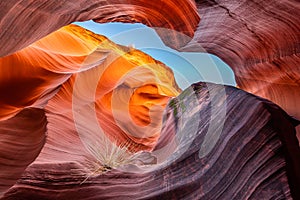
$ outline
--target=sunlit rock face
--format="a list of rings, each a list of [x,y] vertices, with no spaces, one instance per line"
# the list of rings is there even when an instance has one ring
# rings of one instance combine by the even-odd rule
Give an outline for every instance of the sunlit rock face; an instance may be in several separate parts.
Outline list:
[[[199,47],[203,48],[208,52],[216,55],[224,61],[233,69],[238,87],[252,93],[263,97],[269,99],[279,105],[291,115],[300,119],[300,70],[299,66],[300,60],[299,54],[300,50],[300,6],[298,1],[290,1],[286,0],[274,1],[270,0],[264,1],[242,1],[236,0],[232,1],[222,0],[216,1],[196,1],[201,20],[192,41],[187,45],[180,49],[184,51],[203,51]],[[298,127],[298,138],[300,141],[300,127]]]
[[[52,163],[56,165],[61,162],[73,162],[80,161],[86,163],[87,155],[98,155],[98,151],[111,150],[112,146],[123,146],[125,152],[134,152],[144,150],[150,151],[155,145],[161,131],[163,110],[170,98],[178,95],[180,91],[175,81],[173,72],[164,64],[137,50],[115,44],[103,36],[97,35],[76,25],[69,25],[15,53],[0,59],[1,81],[1,93],[7,95],[1,99],[0,113],[1,119],[1,153],[1,183],[1,192],[5,191],[17,181],[25,168],[34,160],[38,163]],[[40,108],[46,110],[47,120],[43,111],[36,111],[32,108]],[[47,135],[47,141],[44,147],[44,140]],[[10,143],[8,140],[19,141]]]
[[[58,151],[63,149],[70,151],[69,158],[73,156],[73,159],[56,162],[51,161],[59,152],[44,148],[44,154],[48,153],[48,159],[43,162],[38,160],[28,167],[17,184],[6,193],[3,199],[29,199],[33,197],[40,199],[121,199],[127,198],[134,199],[263,199],[277,198],[282,199],[291,199],[294,192],[298,190],[299,178],[299,158],[300,152],[296,139],[294,126],[296,122],[275,104],[247,93],[236,88],[212,84],[199,83],[193,85],[169,103],[165,113],[164,124],[161,136],[152,153],[157,159],[157,165],[152,165],[145,168],[130,166],[92,175],[86,181],[84,172],[85,166],[83,161],[79,159],[79,155],[91,159],[84,151],[75,132],[69,134],[70,139],[66,139],[66,135],[61,134],[60,139],[64,143],[64,147],[56,145]],[[50,136],[49,144],[54,142],[54,138]],[[222,93],[226,93],[225,99]]]
[[[104,132],[109,135],[112,139],[120,144],[126,143],[133,150],[150,150],[153,146],[160,132],[162,112],[169,98],[178,95],[180,91],[175,81],[172,71],[162,63],[139,51],[112,43],[104,37],[96,35],[77,26],[72,25],[50,35],[47,39],[52,37],[65,31],[72,37],[78,38],[83,44],[92,45],[84,60],[81,60],[82,69],[77,69],[82,72],[74,74],[68,81],[63,84],[61,89],[49,102],[46,108],[49,113],[49,119],[53,115],[60,114],[72,117],[74,112],[81,116],[86,112],[85,107],[95,107],[96,116]],[[90,121],[91,116],[87,116],[79,121],[85,126],[92,123]],[[43,40],[36,43],[43,43]],[[62,36],[61,40],[66,40]],[[86,65],[89,69],[85,70]],[[142,132],[139,127],[142,127]],[[94,130],[91,132],[98,132]]]

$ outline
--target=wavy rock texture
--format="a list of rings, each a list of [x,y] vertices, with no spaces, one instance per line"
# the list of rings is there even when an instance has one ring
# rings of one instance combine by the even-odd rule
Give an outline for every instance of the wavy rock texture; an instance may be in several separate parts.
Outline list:
[[[159,165],[146,168],[134,168],[136,173],[125,172],[126,168],[115,169],[103,174],[94,175],[85,180],[84,174],[74,172],[84,172],[85,167],[82,163],[67,160],[53,163],[49,162],[34,162],[26,171],[16,185],[9,190],[2,199],[28,199],[32,198],[41,199],[122,199],[126,198],[135,199],[256,199],[291,199],[291,191],[295,196],[299,182],[299,161],[300,151],[296,139],[294,125],[295,121],[276,105],[270,102],[235,88],[212,84],[198,83],[190,87],[177,98],[171,101],[166,110],[163,131],[157,146],[152,153],[159,159],[163,158],[161,151],[169,153],[166,160],[158,161]],[[220,114],[225,112],[224,118],[220,120]],[[57,152],[48,152],[54,156]],[[168,141],[163,138],[174,138]],[[81,152],[82,157],[86,154]],[[81,149],[80,145],[75,147]],[[172,140],[173,145],[169,145]],[[128,166],[127,170],[132,167]]]
[[[25,107],[35,107],[45,109],[47,113],[48,129],[47,141],[36,161],[40,163],[52,163],[56,165],[61,162],[74,162],[78,161],[86,163],[87,155],[94,156],[95,163],[87,163],[88,167],[100,161],[107,162],[101,158],[95,159],[101,152],[109,153],[118,146],[124,146],[123,152],[128,153],[143,150],[152,150],[160,134],[163,110],[171,96],[178,96],[180,90],[175,81],[173,72],[164,64],[137,50],[123,46],[116,45],[103,36],[97,35],[76,25],[69,25],[57,31],[14,54],[0,58],[1,80],[1,91],[8,96],[1,98],[1,122],[0,127],[11,132],[3,133],[4,150],[2,166],[3,166],[3,186],[1,192],[13,185],[25,169],[37,156],[44,144],[40,142],[32,147],[25,143],[30,141],[40,141],[45,132],[39,131],[46,128],[46,116],[33,115],[27,120],[22,113],[27,113]],[[23,155],[16,154],[17,158],[6,158],[19,148],[23,150],[24,154],[30,154],[25,157],[19,158]],[[17,140],[21,146],[17,148],[15,143],[9,143],[8,139]],[[19,123],[24,123],[23,130],[19,130]],[[7,159],[12,160],[7,164],[3,163]],[[117,166],[118,162],[108,163]],[[9,166],[11,175],[7,175]],[[20,67],[19,71],[13,68]],[[32,121],[33,125],[26,121]],[[29,137],[37,137],[33,139]]]
[[[292,1],[286,0],[274,1],[270,0],[264,1],[242,1],[236,0],[232,1],[222,0],[212,1],[208,0],[206,1],[198,0],[197,3],[198,12],[201,16],[201,20],[192,41],[180,49],[183,51],[203,51],[203,47],[208,52],[216,55],[224,61],[233,69],[238,87],[252,93],[268,99],[279,105],[291,115],[300,119],[300,70],[299,66],[300,60],[300,5],[298,1]],[[300,142],[300,127],[298,127],[298,138]]]
[[[199,20],[194,1],[189,0],[185,1],[178,0],[168,1],[153,0],[155,1],[137,0],[122,0],[118,1],[112,0],[105,1],[101,0],[96,0],[86,1],[82,0],[74,2],[70,0],[62,1],[53,0],[47,1],[19,0],[13,0],[9,1],[0,1],[1,10],[0,15],[0,37],[1,45],[0,56],[5,56],[25,47],[58,29],[75,21],[84,21],[92,19],[97,22],[103,23],[110,22],[140,22],[152,27],[161,27],[175,30],[183,33],[187,35],[192,36]],[[182,45],[188,41],[184,41],[174,33],[168,33],[162,32],[162,36],[166,38],[172,38],[172,44],[180,44]]]
[[[46,117],[44,111],[40,109],[29,108],[25,109],[12,118],[4,121],[0,121],[0,198],[3,194],[3,192],[13,186],[21,176],[26,167],[34,161],[39,154],[41,150],[44,145],[46,137],[46,128],[47,122]]]
[[[149,56],[139,51],[130,48],[119,46],[111,42],[107,38],[92,33],[78,26],[69,25],[16,53],[0,59],[1,69],[3,69],[3,93],[8,93],[2,107],[2,114],[4,119],[16,110],[5,112],[13,106],[20,110],[25,106],[36,106],[35,101],[37,97],[49,101],[43,94],[48,90],[63,84],[58,94],[53,97],[46,107],[49,114],[61,114],[68,115],[72,120],[72,113],[86,106],[95,106],[99,121],[105,132],[110,134],[118,143],[126,143],[132,140],[134,144],[142,145],[139,149],[151,149],[159,134],[161,123],[160,113],[170,97],[178,95],[180,90],[176,84],[172,71],[163,64],[153,59]],[[23,74],[11,68],[15,65],[24,67]],[[130,127],[125,119],[124,113],[128,112],[127,118],[133,118],[133,122]],[[147,126],[142,132],[136,127]],[[118,126],[126,128],[126,130],[121,130]],[[74,75],[70,75],[75,72],[82,72]],[[34,84],[36,79],[41,81]],[[145,147],[143,147],[143,140],[145,140]],[[116,106],[109,105],[113,102]],[[140,135],[147,132],[147,135]],[[120,137],[120,141],[116,138]]]
[[[0,91],[2,95],[0,101],[0,120],[8,119],[15,115],[25,107],[32,106],[42,108],[46,105],[48,100],[58,91],[58,87],[71,76],[68,74],[57,74],[45,69],[48,64],[47,61],[40,60],[38,54],[42,55],[42,50],[33,49],[30,47],[6,57],[0,58]],[[55,64],[51,64],[51,66],[55,66]],[[45,55],[49,57],[49,54]]]
[[[92,19],[101,23],[114,21],[129,22],[141,22],[149,26],[169,28],[176,32],[157,29],[157,31],[167,45],[185,51],[206,51],[216,55],[226,62],[233,69],[238,86],[245,90],[271,100],[281,106],[291,115],[300,118],[299,97],[299,68],[296,64],[300,62],[299,55],[300,32],[299,13],[300,6],[298,2],[285,0],[277,1],[247,1],[203,0],[197,1],[198,15],[193,1],[145,1],[141,0],[135,1],[126,0],[122,1],[78,1],[74,2],[68,1],[28,1],[15,0],[0,2],[1,10],[0,17],[1,21],[0,25],[1,29],[0,38],[2,46],[0,55],[2,56],[10,54],[30,44],[63,26],[75,21],[82,21]],[[300,139],[300,127],[298,127],[298,136]],[[199,25],[199,15],[203,17]],[[198,27],[193,37],[193,31]],[[177,32],[188,35],[183,36]],[[194,38],[189,44],[190,38]],[[272,72],[272,77],[268,74]]]
[[[259,199],[300,199],[298,188],[300,177],[299,150],[294,127],[298,122],[290,117],[276,105],[265,100],[231,87],[200,83],[193,86],[171,101],[165,112],[163,126],[161,122],[163,110],[170,97],[178,95],[179,90],[169,69],[141,52],[113,44],[105,38],[75,26],[61,27],[75,21],[94,20],[101,23],[114,21],[129,22],[141,22],[154,28],[167,45],[180,50],[189,51],[207,51],[220,57],[233,68],[239,88],[267,98],[282,106],[290,115],[300,118],[299,97],[299,19],[299,4],[295,1],[197,1],[197,11],[193,1],[133,1],[129,0],[113,1],[25,1],[0,1],[0,39],[1,43],[0,76],[0,91],[1,95],[0,106],[0,169],[0,195],[6,192],[2,199],[122,199],[126,198],[161,199]],[[42,108],[46,110],[48,123],[48,138],[43,150],[47,122]],[[134,154],[138,150],[152,150],[152,153],[141,152]],[[200,25],[198,13],[202,18]]]
[[[73,121],[72,116],[81,118],[74,120],[80,130],[80,126],[87,127],[91,120],[91,116],[85,115],[88,109],[91,115],[96,111],[96,120],[100,125],[105,133],[112,139],[119,144],[125,144],[133,150],[149,150],[154,146],[159,134],[161,127],[161,118],[163,110],[170,97],[179,95],[180,90],[176,84],[173,73],[168,67],[140,51],[116,45],[105,38],[106,37],[96,35],[77,26],[72,25],[67,27],[68,33],[74,37],[79,37],[83,40],[83,44],[88,44],[92,37],[97,47],[87,56],[82,65],[92,61],[94,67],[90,69],[74,75],[64,84],[58,94],[51,99],[46,108],[49,112],[49,119],[52,115],[63,114]],[[94,132],[100,132],[90,127],[90,135]],[[95,110],[90,110],[91,107],[95,107]],[[142,130],[138,127],[143,126]]]

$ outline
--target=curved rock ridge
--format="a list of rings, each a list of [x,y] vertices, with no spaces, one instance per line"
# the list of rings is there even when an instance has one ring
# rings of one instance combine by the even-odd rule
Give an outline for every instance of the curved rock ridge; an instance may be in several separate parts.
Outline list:
[[[70,25],[57,31],[16,53],[0,59],[1,63],[3,93],[8,93],[7,98],[2,101],[1,116],[10,117],[10,112],[6,112],[6,108],[17,107],[19,112],[24,106],[36,106],[35,100],[46,102],[50,99],[44,97],[44,91],[62,84],[61,91],[51,99],[46,108],[49,114],[63,114],[72,119],[73,112],[80,112],[86,106],[95,106],[98,120],[105,133],[109,133],[111,137],[120,144],[129,142],[138,145],[131,150],[151,149],[159,135],[161,123],[162,110],[170,97],[179,95],[180,90],[175,81],[173,72],[162,63],[139,51],[134,49],[114,44],[105,37],[93,33],[75,25]],[[15,65],[24,67],[24,73],[13,69]],[[90,116],[86,116],[82,121],[88,121]],[[12,86],[16,86],[15,90],[11,90]],[[34,84],[36,79],[41,81]]]
[[[295,133],[295,121],[288,116],[280,107],[266,100],[232,87],[208,83],[198,83],[193,85],[176,98],[169,102],[165,112],[164,123],[161,136],[156,147],[151,153],[159,159],[163,158],[157,166],[153,165],[147,168],[130,166],[92,175],[87,180],[84,173],[86,165],[78,161],[51,162],[51,157],[57,153],[48,151],[49,155],[48,160],[44,162],[36,161],[28,167],[17,184],[8,191],[2,199],[6,200],[31,199],[109,199],[203,199],[290,199],[299,197],[299,192],[296,187],[299,183],[299,159],[300,152]],[[78,142],[76,148],[68,144],[70,152],[80,153],[74,149],[81,148]],[[220,119],[221,114],[225,112],[224,119]],[[134,172],[125,171],[130,169],[134,168]],[[82,157],[86,153],[82,152]],[[173,144],[169,145],[172,140]]]
[[[206,51],[218,56],[233,69],[238,87],[249,92],[268,99],[279,105],[291,115],[300,119],[300,70],[299,66],[300,60],[300,5],[298,1],[281,0],[279,1],[268,0],[264,1],[260,0],[241,1],[237,0],[230,1],[224,0],[217,0],[213,1],[205,0],[196,1],[199,15],[201,16],[201,20],[193,38],[190,43],[180,49],[184,51]],[[300,143],[300,125],[298,128],[298,138]]]
[[[164,65],[153,60],[150,56],[126,47],[122,47],[112,43],[105,37],[94,34],[78,26],[70,25],[59,30],[14,54],[0,58],[0,92],[7,95],[1,97],[0,102],[1,106],[0,111],[0,120],[8,118],[15,114],[26,106],[41,106],[45,105],[47,100],[57,92],[56,88],[70,78],[71,74],[90,69],[99,65],[103,62],[109,62],[121,64],[122,60],[119,56],[126,53],[129,60],[128,65],[131,63],[131,69],[138,65],[145,65],[144,67],[155,65],[164,70]],[[112,85],[108,87],[104,84],[103,88],[99,86],[99,90],[103,93],[107,92],[115,84],[111,82]],[[117,82],[125,72],[125,68],[113,81]],[[179,89],[175,83],[174,78],[170,78],[170,83],[174,85],[175,89]],[[117,55],[110,55],[110,61],[107,61],[108,54],[114,50]],[[173,76],[171,70],[167,69],[166,76]],[[145,59],[140,60],[140,57],[145,57]],[[105,86],[107,91],[102,91]],[[19,66],[20,69],[14,69]],[[161,79],[164,75],[160,75]],[[107,75],[102,78],[107,78]],[[166,79],[162,81],[166,82]]]
[[[78,26],[70,25],[64,29],[74,37],[79,37],[86,45],[91,40],[96,46],[86,57],[82,64],[84,67],[86,63],[93,63],[95,67],[73,75],[67,82],[63,84],[61,90],[51,99],[46,108],[49,113],[49,117],[56,114],[62,114],[72,121],[75,121],[78,129],[86,132],[85,128],[79,128],[90,126],[91,135],[102,131],[98,128],[98,122],[103,132],[120,145],[125,143],[132,150],[148,150],[153,147],[161,129],[161,118],[163,110],[170,97],[178,96],[180,90],[175,81],[173,73],[169,68],[162,63],[153,59],[140,51],[114,44],[105,37],[97,35]],[[96,113],[94,122],[90,118]],[[89,133],[83,133],[84,136]]]
[[[1,45],[0,56],[8,55],[17,51],[27,46],[51,33],[64,26],[76,21],[82,21],[93,20],[100,23],[115,22],[125,22],[130,23],[139,22],[152,27],[160,27],[175,30],[191,37],[192,37],[200,18],[196,10],[195,3],[191,0],[180,1],[182,0],[165,1],[155,0],[151,1],[141,0],[123,0],[117,1],[111,0],[105,1],[99,0],[83,1],[85,0],[75,1],[67,0],[63,1],[49,0],[36,1],[26,0],[13,0],[9,1],[0,1],[1,10],[0,15],[0,37]],[[170,37],[172,38],[171,46],[178,47],[182,45],[188,41],[182,41],[178,34],[169,32],[159,31],[160,35],[165,38]]]
[[[32,106],[42,108],[46,105],[48,100],[58,91],[60,85],[70,77],[70,74],[57,74],[43,68],[43,65],[55,57],[49,58],[43,61],[37,58],[32,57],[30,48],[27,48],[17,53],[6,57],[0,58],[0,93],[2,94],[0,100],[0,121],[8,119],[14,116],[18,113],[25,107]],[[40,52],[34,52],[33,54]]]
[[[43,110],[34,108],[25,109],[12,118],[4,121],[0,121],[0,198],[5,191],[15,184],[22,174],[26,167],[34,161],[39,154],[41,150],[44,145],[46,137],[46,128],[47,122],[45,114]]]

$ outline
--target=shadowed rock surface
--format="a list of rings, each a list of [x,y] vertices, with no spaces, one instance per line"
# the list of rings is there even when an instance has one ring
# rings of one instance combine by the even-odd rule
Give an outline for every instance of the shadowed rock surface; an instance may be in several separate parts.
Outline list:
[[[280,0],[276,1],[272,0],[199,0],[196,1],[198,12],[201,17],[201,20],[193,38],[190,43],[180,49],[181,51],[206,51],[218,56],[233,69],[238,87],[249,92],[268,99],[279,105],[291,115],[300,119],[300,69],[299,65],[300,61],[300,1]],[[300,140],[300,127],[298,127],[298,140]]]
[[[39,154],[41,150],[44,145],[46,137],[46,128],[47,122],[44,110],[31,108],[27,108],[29,109],[25,109],[10,119],[4,121],[0,121],[0,198],[5,191],[15,184],[22,174],[26,167],[32,163],[36,158]]]
[[[35,162],[27,169],[17,184],[8,191],[2,199],[67,199],[292,199],[292,194],[296,200],[300,192],[296,188],[299,183],[299,160],[300,152],[295,133],[294,125],[299,123],[288,116],[281,108],[266,100],[232,87],[207,83],[198,83],[193,85],[169,103],[165,112],[164,123],[161,136],[156,147],[152,152],[158,159],[158,164],[152,166],[136,168],[135,173],[127,171],[132,166],[112,170],[102,174],[90,176],[86,181],[84,175],[85,167],[83,162],[62,161],[58,162]],[[167,140],[163,138],[174,138]]]
[[[67,0],[63,1],[55,0],[43,0],[39,1],[31,0],[13,0],[9,1],[1,1],[0,4],[1,9],[0,14],[0,39],[1,45],[0,56],[5,56],[23,48],[64,26],[76,21],[82,21],[93,20],[100,23],[115,22],[125,22],[130,23],[139,22],[152,27],[161,27],[178,31],[192,37],[197,25],[199,21],[199,17],[196,11],[195,3],[190,0],[181,1],[181,0],[164,1],[156,0],[151,1],[143,0],[110,0],[106,1],[100,0],[81,0],[77,1]],[[184,45],[187,41],[182,41],[182,38],[177,38],[176,33],[167,33],[163,32],[162,36],[173,40],[169,45]]]

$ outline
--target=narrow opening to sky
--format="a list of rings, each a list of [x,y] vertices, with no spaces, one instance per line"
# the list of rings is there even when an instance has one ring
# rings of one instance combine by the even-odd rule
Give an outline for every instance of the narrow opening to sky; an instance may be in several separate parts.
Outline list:
[[[179,52],[164,45],[162,41],[154,30],[140,23],[133,24],[121,23],[111,23],[101,24],[90,21],[84,22],[76,22],[74,23],[94,32],[95,33],[103,35],[107,37],[114,42],[121,45],[131,46],[148,54],[157,60],[161,61],[172,69],[174,73],[176,81],[181,89],[185,89],[193,83],[201,81],[225,84],[235,86],[236,84],[233,72],[229,66],[216,56],[206,53],[195,53]]]

